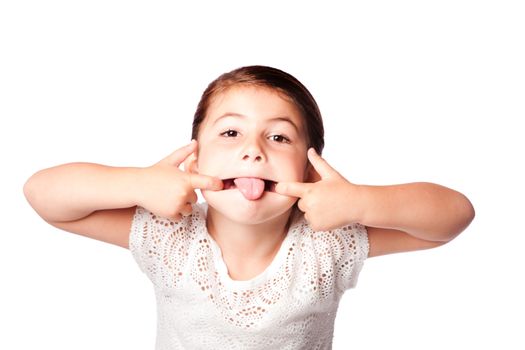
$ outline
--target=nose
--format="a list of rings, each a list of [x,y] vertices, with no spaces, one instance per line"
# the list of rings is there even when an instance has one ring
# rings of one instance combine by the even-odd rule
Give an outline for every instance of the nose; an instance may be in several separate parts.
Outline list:
[[[262,162],[266,158],[257,140],[251,140],[246,142],[245,146],[242,151],[242,160],[244,161],[259,162],[257,163]]]

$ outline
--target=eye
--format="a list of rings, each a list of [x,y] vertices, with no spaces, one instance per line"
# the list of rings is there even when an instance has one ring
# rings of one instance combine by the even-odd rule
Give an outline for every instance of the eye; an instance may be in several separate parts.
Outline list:
[[[230,129],[226,131],[221,133],[220,135],[222,136],[229,137],[236,137],[238,133],[237,131]]]
[[[272,135],[271,138],[272,140],[277,142],[280,143],[290,143],[290,139],[283,135]]]

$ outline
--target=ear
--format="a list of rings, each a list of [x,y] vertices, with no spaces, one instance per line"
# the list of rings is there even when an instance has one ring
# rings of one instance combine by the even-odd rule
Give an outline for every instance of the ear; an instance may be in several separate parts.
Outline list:
[[[186,159],[183,163],[183,168],[186,172],[198,174],[198,166],[197,157],[195,153],[195,152],[186,158]]]

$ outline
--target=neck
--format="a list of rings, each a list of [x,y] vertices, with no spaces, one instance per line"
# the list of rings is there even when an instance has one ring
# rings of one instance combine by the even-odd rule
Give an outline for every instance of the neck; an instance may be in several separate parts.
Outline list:
[[[277,252],[287,233],[291,216],[292,209],[291,209],[280,215],[265,222],[257,224],[245,224],[230,220],[212,207],[208,207],[207,217],[206,219],[208,232],[219,245],[224,256],[228,256],[230,260],[245,261],[267,259],[272,259]]]

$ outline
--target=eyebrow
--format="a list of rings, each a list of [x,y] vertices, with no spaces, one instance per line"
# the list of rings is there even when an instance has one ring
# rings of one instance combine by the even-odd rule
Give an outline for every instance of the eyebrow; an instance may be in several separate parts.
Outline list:
[[[299,129],[298,127],[289,117],[285,116],[282,116],[278,117],[270,118],[269,121],[282,121],[287,122],[292,125],[295,129],[297,133],[299,133]],[[221,116],[214,121],[213,124],[214,125],[221,119],[225,117],[230,117],[230,116],[234,117],[247,118],[246,116],[238,113],[230,112],[226,112]]]

